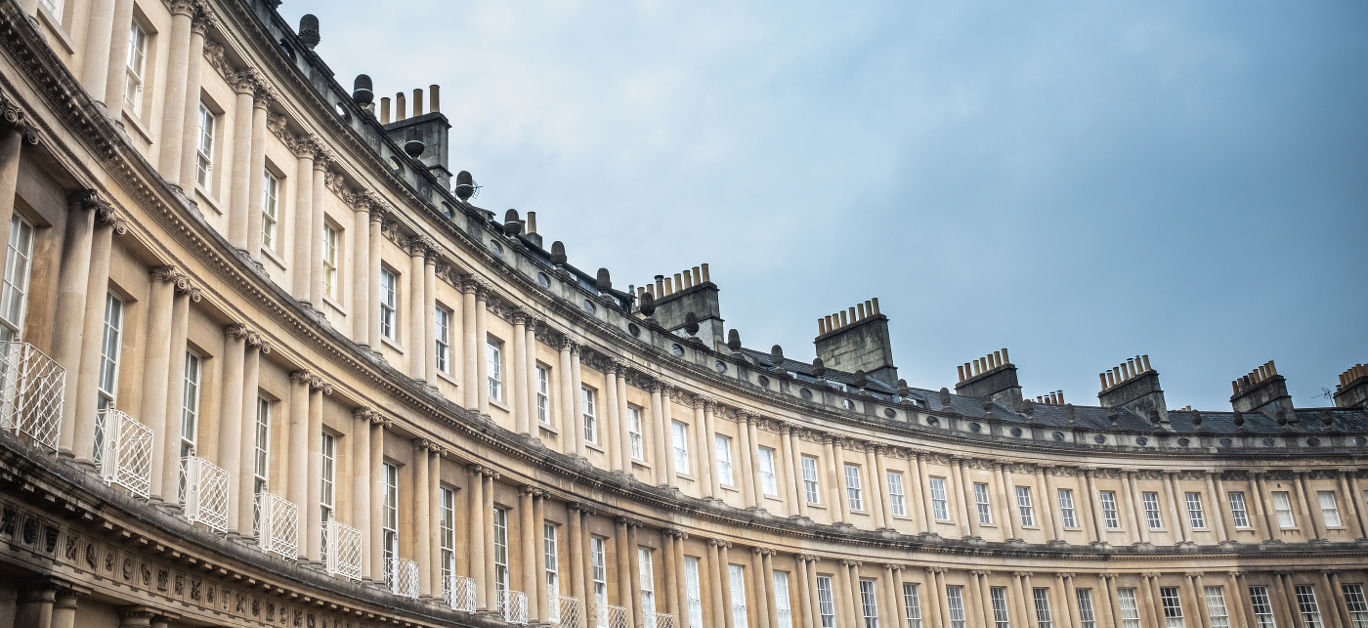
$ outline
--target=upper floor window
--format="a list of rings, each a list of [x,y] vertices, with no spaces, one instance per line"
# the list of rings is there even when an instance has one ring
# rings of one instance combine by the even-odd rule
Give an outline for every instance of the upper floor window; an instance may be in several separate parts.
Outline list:
[[[149,37],[147,31],[135,20],[130,27],[128,55],[126,62],[124,99],[126,107],[131,109],[134,117],[139,117],[141,113],[147,50]]]
[[[123,318],[122,301],[110,292],[106,297],[105,315],[102,330],[100,363],[97,381],[97,411],[102,412],[116,407],[118,384],[119,366],[121,355],[121,337]],[[97,422],[97,428],[93,453],[97,454],[103,450],[103,433],[98,427],[103,424]]]
[[[688,426],[680,421],[672,420],[672,436],[675,465],[677,473],[682,473],[687,474],[690,470],[690,465],[688,443]]]
[[[278,226],[279,222],[278,209],[278,204],[280,181],[273,173],[267,170],[264,174],[264,191],[261,211],[262,215],[262,247],[275,252],[278,239]]]
[[[1034,513],[1031,498],[1031,492],[1030,487],[1024,486],[1019,486],[1015,488],[1020,517],[1021,525],[1025,527],[1031,527],[1035,526]]]
[[[436,368],[443,373],[450,374],[450,332],[452,316],[452,311],[440,305],[436,305],[434,311],[434,354]]]
[[[380,331],[383,336],[391,340],[397,340],[397,294],[398,282],[396,272],[382,266],[380,274],[379,298],[380,302]]]
[[[937,521],[946,521],[950,520],[946,482],[944,478],[934,477],[929,479],[929,484],[931,497],[933,516]]]
[[[644,446],[642,428],[642,410],[639,406],[628,405],[628,417],[629,447],[631,457],[634,460],[644,460]]]
[[[268,489],[270,438],[270,432],[271,404],[269,400],[259,396],[256,404],[254,474],[254,494],[265,493]]]
[[[715,438],[715,444],[718,468],[718,479],[720,484],[730,486],[734,484],[732,469],[731,442],[730,437],[716,433]]]
[[[215,124],[218,116],[201,101],[198,110],[198,129],[195,178],[197,184],[207,190],[209,187],[210,175],[212,167],[215,132]]]
[[[1077,522],[1072,489],[1057,489],[1057,494],[1061,515],[1062,523],[1065,528],[1077,528]]]
[[[1233,523],[1236,528],[1250,528],[1250,522],[1245,497],[1243,492],[1230,492],[1228,495]]]
[[[887,479],[890,503],[890,509],[893,515],[898,516],[905,516],[906,512],[905,497],[901,473],[891,471],[887,473]]]
[[[581,387],[583,412],[584,434],[585,442],[598,444],[598,426],[596,418],[596,410],[595,406],[596,392],[595,390],[586,386]]]
[[[1206,527],[1204,512],[1201,499],[1201,494],[1198,492],[1185,492],[1185,501],[1189,516],[1189,522],[1191,527],[1195,529]]]
[[[180,454],[182,458],[197,455],[196,446],[200,396],[201,370],[202,358],[193,352],[187,352],[184,357],[185,361],[185,371],[183,385],[181,441]]]
[[[382,566],[384,581],[396,591],[398,586],[395,570],[395,560],[398,556],[398,469],[396,465],[386,462],[382,465],[382,494],[381,498],[382,512]]]
[[[1324,521],[1326,527],[1333,528],[1340,527],[1342,524],[1334,492],[1332,491],[1319,491],[1317,494]]]
[[[488,394],[490,399],[502,401],[502,351],[503,343],[490,337],[487,341],[487,368]]]
[[[774,451],[772,448],[760,446],[757,451],[758,457],[758,472],[760,477],[763,495],[777,496],[777,485],[775,472]]]
[[[324,296],[334,299],[338,298],[338,255],[339,229],[333,225],[324,223],[322,260]]]
[[[1100,499],[1104,522],[1105,527],[1109,530],[1115,530],[1120,528],[1120,523],[1118,513],[1115,491],[1108,490],[1100,491]]]
[[[551,423],[550,408],[550,371],[549,367],[539,364],[535,366],[536,384],[536,411],[537,419],[540,424],[548,425]]]
[[[1162,522],[1159,509],[1157,492],[1142,492],[1142,502],[1146,516],[1147,524],[1150,529],[1162,529]]]
[[[858,511],[863,510],[862,491],[859,465],[845,464],[844,469],[845,482],[847,493],[848,505],[851,511]]]
[[[801,456],[801,462],[802,474],[803,478],[805,499],[810,504],[816,504],[820,503],[819,483],[816,458],[809,456]]]
[[[978,518],[980,524],[992,524],[992,511],[988,484],[984,483],[974,483],[973,487]]]
[[[1296,524],[1293,514],[1289,493],[1286,491],[1274,491],[1272,494],[1275,510],[1280,528],[1285,529],[1295,528]]]
[[[332,434],[323,431],[321,435],[320,452],[322,460],[320,504],[321,520],[324,524],[333,519],[335,500],[335,471],[336,449],[336,437]]]

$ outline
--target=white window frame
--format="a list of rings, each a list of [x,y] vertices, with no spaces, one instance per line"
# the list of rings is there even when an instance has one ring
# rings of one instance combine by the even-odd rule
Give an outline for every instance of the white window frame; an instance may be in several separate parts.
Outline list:
[[[1092,600],[1091,589],[1087,588],[1078,588],[1076,591],[1076,599],[1079,615],[1080,628],[1097,628],[1096,617]]]
[[[1117,588],[1118,603],[1122,624],[1122,628],[1141,628],[1140,618],[1136,590],[1135,588]]]
[[[1351,628],[1368,628],[1368,600],[1365,596],[1362,584],[1358,583],[1342,583],[1341,589],[1350,619]]]
[[[689,475],[691,469],[688,444],[688,425],[680,421],[672,419],[671,426],[673,455],[677,474]]]
[[[1036,618],[1036,624],[1037,628],[1053,628],[1052,614],[1050,604],[1049,589],[1042,587],[1034,587],[1032,591],[1033,604]]]
[[[974,496],[978,520],[981,525],[993,525],[991,501],[988,483],[976,482],[973,485]]]
[[[919,595],[918,584],[914,583],[903,583],[903,599],[904,607],[908,628],[923,628],[922,616]]]
[[[1109,490],[1102,490],[1099,495],[1104,521],[1104,525],[1107,530],[1119,530],[1121,528],[1115,491]]]
[[[380,302],[380,332],[383,337],[397,342],[398,334],[397,306],[398,302],[398,272],[382,265],[380,272],[379,298]]]
[[[792,613],[791,598],[789,586],[789,576],[788,572],[776,570],[773,573],[773,588],[776,605],[776,628],[794,628]]]
[[[1324,625],[1314,586],[1310,585],[1295,585],[1294,590],[1298,608],[1298,612],[1302,620],[1302,625],[1306,628],[1323,628]]]
[[[804,496],[808,504],[820,504],[820,492],[819,475],[817,469],[817,460],[814,456],[802,455],[800,458],[800,464],[802,472],[804,487]]]
[[[639,545],[637,549],[638,555],[639,585],[640,591],[640,602],[642,613],[654,614],[656,610],[654,582],[654,574],[651,548]]]
[[[112,293],[107,293],[102,329],[100,367],[97,382],[97,410],[113,409],[117,406],[118,384],[120,368],[124,302]],[[103,433],[97,429],[92,455],[97,455],[103,446]]]
[[[767,496],[778,496],[775,468],[775,449],[764,446],[757,447],[757,471],[761,481],[762,493]]]
[[[1166,628],[1185,628],[1185,623],[1182,604],[1180,587],[1160,587],[1160,599]]]
[[[547,610],[554,616],[558,616],[558,608],[554,607],[559,604],[560,591],[558,541],[558,528],[556,524],[544,520],[543,525],[543,549],[545,569],[545,581],[548,604],[552,607]]]
[[[391,463],[385,461],[382,465],[382,563],[384,581],[395,592],[398,587],[398,580],[393,570],[395,559],[398,555],[398,467]]]
[[[271,401],[258,395],[256,405],[254,459],[253,473],[254,477],[254,494],[269,492],[269,477]]]
[[[494,584],[499,606],[497,610],[504,615],[507,611],[503,604],[508,598],[504,593],[511,589],[511,574],[509,564],[508,510],[495,505],[492,512],[493,536],[493,560],[495,571],[495,580]]]
[[[1317,494],[1318,503],[1322,514],[1323,522],[1327,528],[1339,528],[1343,526],[1343,522],[1339,510],[1335,492],[1327,490],[1319,490]]]
[[[947,585],[946,589],[947,597],[947,605],[950,617],[950,624],[951,628],[966,628],[965,610],[963,596],[963,587],[959,585]]]
[[[581,385],[582,416],[582,420],[585,442],[597,445],[599,442],[599,433],[596,415],[596,390],[587,386]]]
[[[504,342],[490,335],[486,340],[487,373],[488,395],[490,400],[502,402],[503,398],[502,373],[503,363],[502,359]]]
[[[536,413],[538,423],[542,425],[551,425],[550,367],[539,363],[535,365],[536,387]]]
[[[644,461],[643,411],[641,407],[629,404],[627,407],[627,415],[630,457],[636,461]]]
[[[279,240],[279,212],[280,178],[268,169],[263,172],[263,195],[261,211],[262,225],[262,248],[277,253],[277,244]]]
[[[339,289],[338,254],[341,231],[338,227],[325,221],[323,235],[322,263],[324,296],[334,300],[338,299]]]
[[[848,463],[844,463],[844,474],[846,493],[848,506],[851,511],[863,511],[864,509],[859,465]]]
[[[1233,523],[1235,528],[1240,529],[1247,529],[1251,528],[1251,521],[1248,515],[1248,510],[1244,492],[1240,491],[1232,491],[1228,493],[1228,501],[1230,508]]]
[[[1188,513],[1190,527],[1194,529],[1206,529],[1206,520],[1200,492],[1190,491],[1184,492],[1184,499]]]
[[[745,581],[745,570],[741,565],[729,564],[728,569],[729,582],[731,597],[731,607],[730,611],[732,615],[734,628],[748,628],[748,616]]]
[[[1073,496],[1073,489],[1067,488],[1057,488],[1057,495],[1063,527],[1067,529],[1073,529],[1078,528],[1078,524]]]
[[[443,592],[455,573],[456,552],[455,547],[455,490],[446,486],[440,486],[439,491],[439,555]]]
[[[821,628],[835,628],[836,624],[833,586],[831,576],[818,575],[816,579],[818,600],[818,607]]]
[[[183,390],[181,414],[181,441],[180,454],[182,458],[197,455],[198,420],[200,413],[202,370],[203,358],[193,351],[187,350],[185,357],[185,370],[183,382]]]
[[[1010,612],[1007,603],[1005,587],[990,587],[989,592],[990,602],[993,614],[994,628],[1011,628]]]
[[[1280,529],[1293,529],[1297,528],[1294,514],[1291,503],[1290,494],[1288,491],[1272,491],[1272,498]]]
[[[336,453],[337,438],[331,433],[325,431],[320,434],[320,456],[322,461],[320,479],[321,488],[319,506],[323,525],[334,518],[335,513],[336,463]]]
[[[591,536],[591,576],[595,607],[597,615],[597,622],[599,626],[608,626],[607,607],[606,554],[606,538],[597,536]]]
[[[714,443],[717,457],[718,473],[718,480],[720,485],[729,487],[734,485],[734,478],[731,451],[731,437],[720,434],[715,434]]]
[[[141,118],[146,70],[148,42],[150,35],[138,20],[134,19],[131,24],[129,34],[129,45],[128,56],[125,61],[125,83],[124,104],[125,110],[131,109],[131,114],[136,120]]]
[[[685,556],[684,563],[686,592],[686,604],[690,626],[703,627],[703,620],[700,574],[700,559],[692,556]]]
[[[198,186],[209,192],[213,163],[213,153],[217,116],[202,100],[198,106],[195,181]]]
[[[906,503],[905,492],[901,473],[896,471],[887,471],[886,478],[888,489],[890,510],[893,516],[906,516]]]
[[[1163,524],[1158,502],[1158,493],[1153,491],[1145,491],[1141,493],[1142,499],[1142,503],[1148,528],[1152,530],[1158,530],[1163,529]]]
[[[1016,486],[1015,490],[1021,526],[1031,528],[1036,526],[1034,511],[1031,498],[1031,486]]]
[[[948,493],[945,478],[937,477],[931,477],[928,481],[931,499],[933,516],[937,521],[950,521],[950,511],[948,505]]]
[[[869,579],[859,579],[858,587],[860,594],[860,605],[865,628],[879,628],[877,590],[877,581]]]
[[[32,264],[32,253],[35,231],[35,227],[20,215],[16,214],[11,218],[9,239],[5,253],[5,264],[3,284],[0,288],[0,340],[9,341],[20,339],[23,335],[27,309],[27,300]]]
[[[1276,628],[1276,619],[1267,586],[1249,586],[1250,601],[1255,617],[1257,628]]]
[[[1225,601],[1222,586],[1205,586],[1203,593],[1208,616],[1211,628],[1231,628],[1229,613]]]
[[[452,310],[445,307],[439,303],[434,306],[434,362],[438,371],[445,374],[451,374],[451,353],[450,349],[451,343],[451,322],[454,314]]]

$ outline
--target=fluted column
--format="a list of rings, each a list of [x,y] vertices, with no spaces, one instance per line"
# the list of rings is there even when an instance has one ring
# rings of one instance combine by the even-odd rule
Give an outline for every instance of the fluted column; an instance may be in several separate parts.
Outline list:
[[[1227,606],[1230,614],[1232,626],[1244,626],[1248,625],[1246,618],[1252,616],[1247,588],[1241,585],[1239,578],[1240,572],[1236,570],[1226,571]]]
[[[743,429],[746,435],[746,442],[743,452],[742,458],[746,475],[745,485],[749,488],[753,497],[752,502],[755,507],[764,509],[764,492],[763,483],[757,470],[756,459],[759,447],[758,428],[759,418],[751,415],[745,414],[742,421],[738,423],[738,427]]]
[[[1312,533],[1311,540],[1323,540],[1326,536],[1325,524],[1321,519],[1321,514],[1318,507],[1313,509],[1311,499],[1312,492],[1307,485],[1308,470],[1303,469],[1294,470],[1295,477],[1292,483],[1297,495],[1298,500],[1306,517],[1309,522]]]
[[[1096,487],[1092,468],[1082,468],[1079,472],[1083,475],[1086,494],[1084,501],[1087,505],[1088,520],[1092,523],[1094,533],[1092,536],[1094,543],[1105,545],[1107,541],[1107,530],[1102,512],[1099,504],[1100,500],[1100,494]]]
[[[881,494],[881,511],[883,515],[883,521],[880,527],[895,528],[894,519],[895,515],[892,508],[892,497],[886,461],[886,446],[872,446],[874,463],[871,469],[871,473],[874,477],[872,483]],[[904,512],[906,512],[907,491],[905,483],[903,487]]]
[[[978,519],[976,515],[976,507],[970,508],[974,501],[972,485],[967,468],[968,459],[962,457],[955,460],[956,480],[959,487],[958,496],[960,515],[968,535],[977,538],[980,534]]]
[[[477,330],[476,319],[477,297],[476,299],[477,285],[473,280],[468,279],[461,282],[462,303],[463,365],[463,405],[469,409],[477,409],[479,405],[478,387],[484,383],[479,381],[479,371],[478,364],[482,348],[481,343],[476,342]]]
[[[725,627],[728,622],[727,618],[730,614],[728,605],[724,597],[725,593],[724,574],[727,570],[723,563],[722,545],[726,542],[710,538],[707,549],[707,555],[709,571],[711,577],[703,578],[711,589],[709,597],[712,603],[713,611],[713,626],[717,628]]]
[[[321,494],[322,463],[321,444],[323,404],[323,395],[331,393],[331,387],[315,375],[310,382],[307,431],[305,438],[307,443],[308,469],[307,475],[302,478],[307,484],[308,501],[305,508],[308,546],[308,556],[310,560],[322,561],[322,527]]]
[[[697,440],[696,453],[700,495],[705,498],[716,497],[718,493],[717,486],[714,481],[713,467],[716,463],[709,423],[706,419],[706,404],[702,403],[696,398],[689,398],[694,416],[693,421],[694,431]]]
[[[106,98],[110,65],[125,61],[127,56],[111,57],[109,53],[115,32],[114,26],[115,0],[93,0],[90,4],[84,41],[80,51],[81,62],[80,83],[93,99],[104,102],[108,111],[117,112],[122,104],[121,100],[111,101]]]
[[[441,469],[443,450],[440,445],[432,442],[425,461],[428,467],[428,485],[424,488],[428,493],[428,533],[430,553],[423,567],[430,573],[433,598],[441,599],[444,591],[441,555],[442,532],[441,528],[442,508],[441,493],[442,473]]]
[[[560,430],[561,448],[566,454],[575,455],[578,451],[579,436],[582,429],[579,424],[578,406],[579,388],[574,384],[572,370],[571,340],[565,339],[558,350],[558,369],[559,393],[554,411],[556,427]]]
[[[1055,585],[1056,599],[1061,600],[1056,616],[1062,619],[1062,625],[1071,626],[1076,625],[1073,620],[1073,607],[1077,599],[1072,587],[1073,573],[1057,572],[1055,576]]]
[[[879,472],[873,444],[865,444],[864,449],[865,454],[864,467],[868,476],[869,496],[868,511],[872,516],[874,529],[882,529],[888,526],[888,522],[891,517],[885,512],[885,482]]]
[[[1046,474],[1046,465],[1036,465],[1035,470],[1036,485],[1042,494],[1037,501],[1036,507],[1046,525],[1047,538],[1054,541],[1062,540],[1062,517],[1057,500],[1057,492],[1054,487],[1053,474]]]
[[[631,576],[631,562],[630,555],[636,551],[629,546],[628,521],[625,517],[618,517],[615,521],[615,530],[614,539],[616,547],[616,582],[618,589],[618,605],[624,607],[629,617],[635,617],[635,610],[636,606],[633,602],[633,584]]]
[[[369,474],[371,455],[370,451],[372,418],[378,418],[378,413],[367,407],[354,408],[351,430],[352,460],[352,507],[351,522],[362,534],[362,578],[372,578],[372,561],[369,549],[375,541],[370,522],[371,505],[370,498],[370,479]]]
[[[374,514],[378,512],[383,503],[384,487],[383,469],[384,451],[384,433],[390,422],[377,413],[370,415],[371,425],[369,433],[369,483],[370,495],[369,500],[371,507],[368,512]],[[369,553],[370,577],[378,581],[384,573],[383,558],[383,517],[377,514],[373,517],[368,514],[369,525],[366,533],[369,538]]]
[[[146,336],[146,351],[143,366],[141,421],[152,430],[153,442],[151,464],[150,493],[153,499],[168,499],[163,475],[157,472],[165,466],[165,456],[175,455],[168,446],[178,447],[179,443],[167,443],[165,426],[169,415],[167,406],[169,386],[180,383],[170,381],[170,369],[172,337],[169,333],[151,333]],[[181,272],[172,267],[166,266],[152,269],[147,310],[148,330],[170,330],[174,307],[174,281]],[[178,499],[174,493],[168,497],[173,503]],[[226,366],[230,364],[231,356],[227,356]],[[174,415],[179,420],[179,412]],[[240,353],[238,365],[240,370]]]
[[[1207,516],[1214,521],[1213,529],[1215,529],[1217,542],[1224,542],[1231,539],[1226,524],[1226,519],[1229,508],[1223,507],[1222,498],[1222,491],[1218,490],[1215,474],[1211,472],[1204,473],[1206,486],[1209,497],[1209,501],[1205,508],[1208,512]]]
[[[177,500],[166,493],[172,485],[179,486],[181,468],[179,450],[182,437],[182,423],[180,411],[184,404],[185,389],[184,382],[187,364],[184,358],[187,352],[190,302],[199,302],[201,295],[199,289],[177,283],[170,326],[171,349],[169,355],[181,357],[169,360],[169,365],[166,407],[168,411],[164,425],[162,464],[160,468],[153,466],[152,473],[161,475],[165,499],[174,504]]]
[[[424,310],[426,301],[425,291],[424,270],[425,258],[429,249],[427,242],[421,238],[414,238],[409,243],[410,258],[408,316],[402,317],[408,321],[408,330],[409,373],[412,378],[421,381],[427,381],[429,376],[427,370],[428,362],[426,355],[428,349]]]
[[[311,248],[313,241],[312,234],[313,212],[313,177],[315,149],[311,137],[296,137],[287,143],[297,158],[293,180],[295,188],[294,220],[292,237],[291,278],[291,293],[301,302],[321,306],[321,301],[317,300],[320,295],[311,295],[310,271],[314,254]],[[278,232],[283,243],[283,227]],[[277,252],[284,253],[277,247]]]
[[[781,425],[780,435],[781,445],[781,471],[776,471],[776,478],[790,512],[802,516],[807,516],[805,495],[803,496],[800,455],[796,443],[796,436],[792,428],[786,423]]]
[[[715,420],[716,402],[709,400],[703,403],[703,416],[706,427],[702,431],[704,447],[702,451],[706,452],[712,492],[710,496],[716,499],[721,499],[720,478],[720,471],[717,467],[718,463],[718,454],[716,444]]]
[[[350,297],[350,318],[353,340],[359,345],[366,347],[371,346],[370,323],[368,316],[371,297],[369,241],[368,230],[370,201],[365,195],[357,195],[350,197],[343,197],[350,199],[352,211],[352,227],[348,230],[350,243],[349,251],[352,255]]]
[[[586,541],[584,537],[582,521],[584,515],[581,505],[577,503],[569,503],[567,509],[570,550],[570,568],[571,596],[579,601],[586,622],[590,616],[589,599],[585,589],[585,549]]]
[[[513,335],[512,342],[513,364],[513,398],[512,402],[516,424],[516,433],[529,436],[532,432],[531,425],[531,414],[528,402],[529,394],[527,376],[529,367],[527,362],[526,331],[527,315],[520,310],[513,313]]]
[[[241,445],[244,435],[244,413],[243,398],[246,344],[246,329],[239,325],[231,325],[224,328],[222,356],[222,381],[220,413],[218,420],[218,444],[215,462],[227,471],[229,478],[236,479],[242,477],[241,460]],[[230,480],[229,504],[241,504],[244,497],[240,483]],[[248,528],[237,532],[251,533]]]
[[[1138,532],[1141,543],[1149,543],[1149,534],[1147,522],[1141,515],[1142,502],[1138,487],[1135,481],[1135,472],[1128,471],[1123,474],[1123,485],[1130,502],[1128,506],[1131,516],[1132,524]]]
[[[268,86],[258,83],[255,92],[251,120],[251,130],[250,153],[248,169],[248,206],[246,214],[246,250],[251,260],[260,260],[263,246],[263,223],[262,212],[265,194],[265,150],[268,112],[274,98]],[[277,233],[277,247],[282,234]]]
[[[251,158],[253,150],[253,127],[254,95],[257,89],[257,77],[254,71],[248,70],[232,74],[228,79],[235,92],[232,138],[232,155],[229,177],[230,183],[228,193],[229,198],[226,235],[231,246],[240,249],[248,249],[247,235],[250,210],[249,188],[252,177],[261,177],[262,173],[251,170]]]
[[[654,484],[659,485],[672,485],[675,474],[674,461],[671,449],[667,444],[667,440],[672,438],[670,420],[666,413],[662,397],[662,385],[658,382],[652,381],[648,387],[650,394],[651,441],[653,446],[653,464]]]
[[[475,293],[475,330],[474,337],[468,350],[476,356],[475,364],[476,378],[476,391],[478,395],[478,409],[480,413],[489,414],[489,396],[487,346],[488,342],[487,321],[487,301],[488,289],[481,285],[477,285]]]
[[[204,53],[205,33],[213,21],[205,4],[200,4],[196,8],[190,31],[186,70],[186,96],[183,107],[181,132],[179,138],[171,137],[175,129],[163,129],[163,140],[179,141],[182,146],[178,183],[188,198],[193,199],[196,182],[197,151],[199,138],[199,114],[202,69],[204,65]]]
[[[841,477],[834,439],[828,435],[823,435],[824,456],[826,469],[826,484],[828,488],[829,509],[833,523],[842,523],[848,520],[844,515]]]
[[[332,158],[329,152],[319,144],[320,140],[315,137],[314,146],[315,155],[311,173],[312,178],[308,236],[309,245],[305,271],[307,272],[309,302],[321,310],[325,295],[323,273],[325,211],[325,201],[327,192],[326,177]],[[413,277],[419,281],[420,274]]]
[[[530,621],[535,622],[543,621],[549,617],[548,612],[559,601],[550,599],[550,593],[544,575],[547,569],[545,546],[546,541],[545,528],[545,504],[547,497],[546,491],[538,490],[533,495],[533,537],[535,574],[533,579],[534,585],[529,595],[535,594],[535,602],[529,605]]]
[[[85,294],[80,300],[68,299],[58,301],[83,306],[82,333],[74,339],[79,348],[79,368],[75,382],[77,386],[74,435],[72,443],[73,451],[78,460],[89,460],[93,454],[97,416],[101,342],[108,289],[110,262],[114,232],[126,233],[128,220],[116,212],[106,203],[96,207],[96,227],[90,242],[89,255],[82,260],[79,252],[75,252],[76,260],[88,263],[87,281],[83,289]],[[63,317],[59,306],[59,325]],[[80,246],[80,243],[69,243],[68,246]],[[69,335],[59,332],[59,337]],[[68,389],[72,385],[68,377]]]
[[[195,8],[190,0],[170,0],[166,3],[171,13],[171,27],[168,40],[168,63],[163,84],[165,97],[162,113],[159,141],[161,145],[158,169],[168,181],[178,182],[183,147],[181,141],[188,90],[189,59],[192,18]]]
[[[252,535],[255,497],[255,458],[258,434],[256,428],[257,402],[259,394],[260,361],[262,353],[270,353],[270,347],[256,332],[247,331],[241,395],[242,421],[242,438],[235,453],[236,459],[236,476],[230,470],[230,477],[237,485],[238,500],[230,502],[237,510],[236,515],[237,519],[236,528],[242,535]],[[359,464],[364,464],[366,458],[358,456]]]
[[[371,199],[369,210],[369,221],[367,227],[367,265],[363,268],[358,268],[358,275],[363,273],[368,276],[369,287],[367,291],[369,295],[367,305],[358,310],[357,315],[366,318],[362,324],[366,327],[372,349],[378,351],[383,344],[383,334],[381,330],[381,296],[380,288],[382,264],[381,249],[386,212],[377,199]],[[473,407],[472,403],[466,407]]]

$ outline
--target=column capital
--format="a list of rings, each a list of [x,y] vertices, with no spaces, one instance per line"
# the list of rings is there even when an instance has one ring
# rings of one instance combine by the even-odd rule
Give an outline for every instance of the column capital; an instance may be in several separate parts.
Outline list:
[[[1014,571],[1012,575],[1018,578],[1022,578],[1031,577],[1034,573],[1031,571]]]
[[[26,113],[19,103],[4,96],[0,96],[0,127],[7,127],[21,134],[25,142],[35,146],[38,142],[38,137],[32,124],[26,118]],[[92,192],[94,190],[82,190]]]
[[[721,539],[712,538],[714,539],[708,539],[708,543],[713,546],[720,548],[729,548],[733,545],[728,541]]]
[[[776,553],[773,548],[763,547],[753,547],[752,550],[756,555],[761,556],[768,556],[773,557]]]
[[[173,16],[182,16],[193,17],[198,3],[193,0],[163,0],[163,2]]]
[[[945,574],[948,570],[944,567],[936,566],[931,567],[926,567],[928,573],[941,575]]]
[[[1205,574],[1201,571],[1193,570],[1189,570],[1184,572],[1184,576],[1191,579],[1201,577]]]
[[[1234,578],[1238,578],[1244,576],[1245,574],[1244,570],[1235,569],[1231,569],[1226,571],[1227,577]]]
[[[1056,578],[1063,579],[1072,579],[1076,576],[1074,572],[1064,571],[1056,572]]]
[[[859,567],[863,564],[861,561],[853,559],[845,558],[846,559],[841,559],[840,564],[847,567]]]
[[[206,2],[196,1],[192,18],[192,32],[200,35],[204,35],[208,29],[216,25],[219,20],[218,16]]]
[[[1146,571],[1139,574],[1143,577],[1151,579],[1156,579],[1160,577],[1161,573],[1156,571]]]
[[[259,347],[263,353],[270,353],[271,348],[268,342],[264,339],[260,333],[244,324],[238,323],[223,326],[224,337],[241,339],[249,347]]]
[[[140,620],[147,620],[149,623],[153,618],[162,615],[159,611],[151,607],[143,606],[125,606],[117,608],[120,619],[126,623],[129,620],[139,621]]]
[[[817,562],[820,559],[816,556],[811,554],[799,554],[795,556],[797,560],[809,563]]]
[[[1104,571],[1098,574],[1101,577],[1105,579],[1115,579],[1118,575],[1115,571],[1107,570],[1109,571]]]
[[[991,570],[981,569],[975,569],[970,571],[971,574],[977,576],[988,576],[992,574]]]
[[[587,515],[593,515],[597,513],[597,510],[590,505],[580,502],[568,502],[567,506],[570,510],[582,512]]]
[[[662,535],[671,537],[676,539],[683,540],[689,538],[689,534],[682,529],[674,528],[666,528],[661,531]]]

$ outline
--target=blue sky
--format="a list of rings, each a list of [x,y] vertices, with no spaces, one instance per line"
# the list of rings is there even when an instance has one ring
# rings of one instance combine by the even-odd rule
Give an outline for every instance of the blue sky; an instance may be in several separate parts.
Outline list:
[[[380,12],[371,1],[286,0],[280,11],[293,23],[306,11],[321,17],[321,53],[345,86],[360,71],[372,75],[378,96],[439,83],[451,128],[452,170],[468,169],[484,187],[477,205],[536,212],[543,237],[565,241],[571,262],[590,271],[606,265],[620,287],[709,261],[727,322],[753,348],[782,344],[789,358],[809,359],[817,318],[876,295],[890,318],[899,373],[916,387],[954,387],[955,365],[1007,346],[1028,397],[1062,388],[1071,402],[1096,404],[1097,373],[1136,353],[1150,354],[1172,408],[1229,409],[1230,381],[1272,358],[1287,378],[1297,406],[1324,406],[1341,370],[1368,359],[1368,36],[1368,4],[1356,2],[1248,3],[737,2],[413,1]]]

